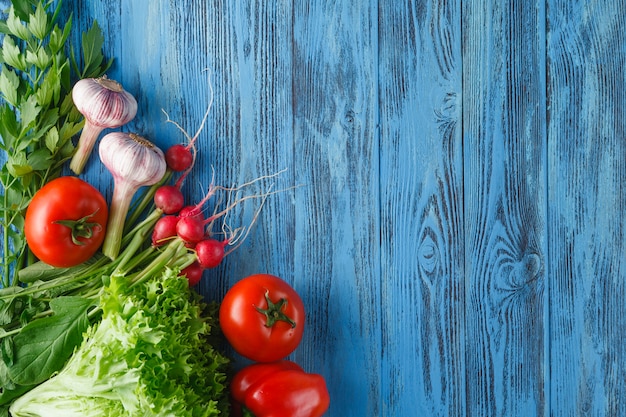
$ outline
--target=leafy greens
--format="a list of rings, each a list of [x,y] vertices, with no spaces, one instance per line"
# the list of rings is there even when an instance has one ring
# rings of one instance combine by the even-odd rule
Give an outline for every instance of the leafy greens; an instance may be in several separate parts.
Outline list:
[[[103,289],[99,304],[102,311],[102,320],[88,328],[82,343],[59,373],[14,401],[10,409],[11,415],[15,417],[35,416],[62,417],[81,416],[204,416],[227,415],[228,401],[226,385],[226,369],[229,361],[212,344],[212,332],[216,332],[217,324],[210,321],[214,315],[202,315],[206,308],[196,293],[189,289],[187,279],[177,275],[177,271],[167,268],[161,274],[136,284],[122,276],[114,276]]]

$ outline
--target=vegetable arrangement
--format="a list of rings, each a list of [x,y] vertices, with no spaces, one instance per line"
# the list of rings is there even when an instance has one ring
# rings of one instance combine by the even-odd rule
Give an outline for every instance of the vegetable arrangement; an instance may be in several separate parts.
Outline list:
[[[97,189],[76,176],[62,174],[67,161],[73,174],[81,174],[103,129],[122,127],[136,116],[138,102],[121,84],[103,75],[111,64],[102,54],[103,38],[97,23],[82,36],[82,70],[67,43],[71,28],[71,18],[62,29],[57,24],[60,1],[53,10],[45,0],[13,0],[0,27],[4,37],[0,57],[0,147],[7,161],[0,173],[3,189],[1,211],[3,242],[2,281],[0,285],[0,416],[205,416],[222,415],[320,417],[328,408],[329,398],[324,379],[284,359],[301,343],[305,318],[304,304],[294,289],[278,277],[262,273],[242,279],[231,288],[219,305],[206,305],[194,288],[207,268],[216,268],[246,237],[267,197],[277,191],[256,190],[266,176],[231,188],[211,184],[202,200],[188,203],[180,188],[196,161],[196,145],[212,103],[193,138],[167,117],[186,136],[187,144],[175,144],[164,152],[140,134],[115,131],[102,136],[98,148],[99,160],[113,175],[114,191],[109,205]],[[232,228],[223,220],[234,207],[255,199],[261,202],[249,226]],[[223,335],[237,353],[257,363],[240,370],[229,384],[230,359],[218,348]],[[205,215],[205,203],[214,198],[212,214]],[[70,140],[82,131],[75,148]]]
[[[71,93],[71,78],[99,77],[110,67],[111,61],[105,61],[101,51],[104,40],[97,22],[82,36],[82,55],[83,67],[79,69],[74,51],[66,47],[72,26],[71,18],[61,27],[56,20],[61,6],[60,1],[52,12],[47,10],[44,2],[39,0],[13,0],[4,20],[0,24],[0,33],[4,35],[0,56],[0,149],[6,157],[6,162],[0,171],[0,178],[4,191],[1,197],[0,210],[3,246],[1,283],[4,288],[13,285],[14,272],[34,261],[27,248],[22,231],[24,223],[24,210],[37,190],[49,181],[61,175],[64,162],[72,156],[74,148],[71,138],[80,131],[83,125],[82,117],[73,104]]]
[[[269,274],[256,274],[244,278],[231,287],[220,304],[219,318],[223,333],[237,353],[248,359],[257,362],[240,370],[231,381],[232,415],[236,417],[276,417],[280,416],[299,417],[321,417],[329,407],[330,399],[324,378],[320,375],[305,372],[299,365],[284,359],[296,349],[302,338],[305,320],[305,309],[299,296],[289,284],[280,278]]]

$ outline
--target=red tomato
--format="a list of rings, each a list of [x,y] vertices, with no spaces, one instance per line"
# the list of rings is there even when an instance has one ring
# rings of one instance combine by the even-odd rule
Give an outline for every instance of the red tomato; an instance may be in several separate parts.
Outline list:
[[[233,378],[230,385],[231,389],[231,394],[234,399],[240,403],[244,402],[246,393],[251,386],[265,379],[269,376],[277,372],[287,370],[296,370],[302,372],[304,372],[300,366],[294,362],[286,360],[275,361],[277,362],[265,363],[255,363],[244,368],[238,372]]]
[[[86,182],[76,177],[70,176],[64,176],[50,181],[35,193],[26,211],[24,231],[27,242],[34,255],[42,261],[56,267],[68,267],[77,265],[90,259],[100,247],[104,239],[108,215],[108,209],[105,199],[98,190]]]
[[[245,402],[247,392],[250,390],[250,387],[262,381],[280,371],[289,370],[296,370],[304,373],[302,368],[294,362],[285,360],[268,363],[255,363],[244,368],[236,373],[230,384],[232,400],[231,403],[231,413],[233,417],[241,417],[243,414],[242,406]]]
[[[246,408],[256,417],[275,417],[279,416],[300,417],[321,417],[329,407],[330,399],[327,387],[324,379],[321,375],[305,373],[296,363],[288,361],[279,361],[272,363],[254,364],[244,368],[237,373],[231,382],[232,408],[232,415],[238,417],[251,414],[243,412]]]
[[[231,287],[222,300],[219,315],[220,325],[226,338],[237,353],[251,360],[258,362],[271,362],[284,358],[296,349],[302,338],[305,320],[304,306],[301,299],[294,289],[282,279],[272,275],[264,274],[256,274],[244,278]]]

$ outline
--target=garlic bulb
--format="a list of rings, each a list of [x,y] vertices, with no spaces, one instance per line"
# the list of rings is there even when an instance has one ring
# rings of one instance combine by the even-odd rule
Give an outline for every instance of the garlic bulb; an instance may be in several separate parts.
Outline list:
[[[70,169],[77,174],[81,173],[91,153],[98,136],[105,128],[117,128],[129,122],[135,117],[137,110],[137,103],[134,97],[123,88],[121,84],[104,76],[100,78],[88,78],[80,80],[74,85],[72,96],[74,103],[78,110],[85,118],[85,124],[78,142],[76,151],[70,163]]]
[[[102,253],[112,259],[116,258],[119,252],[124,224],[132,198],[138,189],[142,186],[154,185],[162,179],[166,172],[166,164],[163,151],[146,139],[133,133],[113,132],[106,135],[101,139],[99,147],[99,155],[102,162],[112,174],[114,181],[114,189],[109,211],[109,217],[106,234],[102,248]]]

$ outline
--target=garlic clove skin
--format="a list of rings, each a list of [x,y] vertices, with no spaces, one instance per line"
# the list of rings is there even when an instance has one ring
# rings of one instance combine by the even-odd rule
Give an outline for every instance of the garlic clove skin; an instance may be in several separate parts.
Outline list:
[[[81,173],[91,153],[99,134],[106,128],[117,128],[129,122],[137,115],[137,102],[133,95],[124,90],[121,84],[104,76],[100,78],[88,78],[79,80],[74,86],[72,93],[72,98],[77,109],[85,118],[85,124],[77,145],[76,151],[70,163],[70,169],[77,174]]]
[[[127,92],[120,83],[104,76],[99,78],[88,78],[79,80],[74,86],[72,93],[72,97],[75,105],[81,114],[89,121],[91,125],[103,128],[116,128],[128,123],[136,116],[137,108],[137,102],[133,95]]]
[[[101,139],[99,150],[99,155],[102,162],[109,170],[115,179],[121,179],[137,187],[156,184],[161,180],[166,171],[166,166],[164,154],[161,149],[145,138],[134,133],[118,132],[110,132]]]
[[[109,217],[106,234],[102,247],[102,254],[114,260],[119,253],[124,224],[132,198],[138,189],[142,186],[154,185],[163,179],[167,168],[164,155],[162,150],[146,139],[133,133],[113,132],[104,136],[100,141],[99,154],[102,162],[112,174],[114,181],[114,190],[109,209]]]

